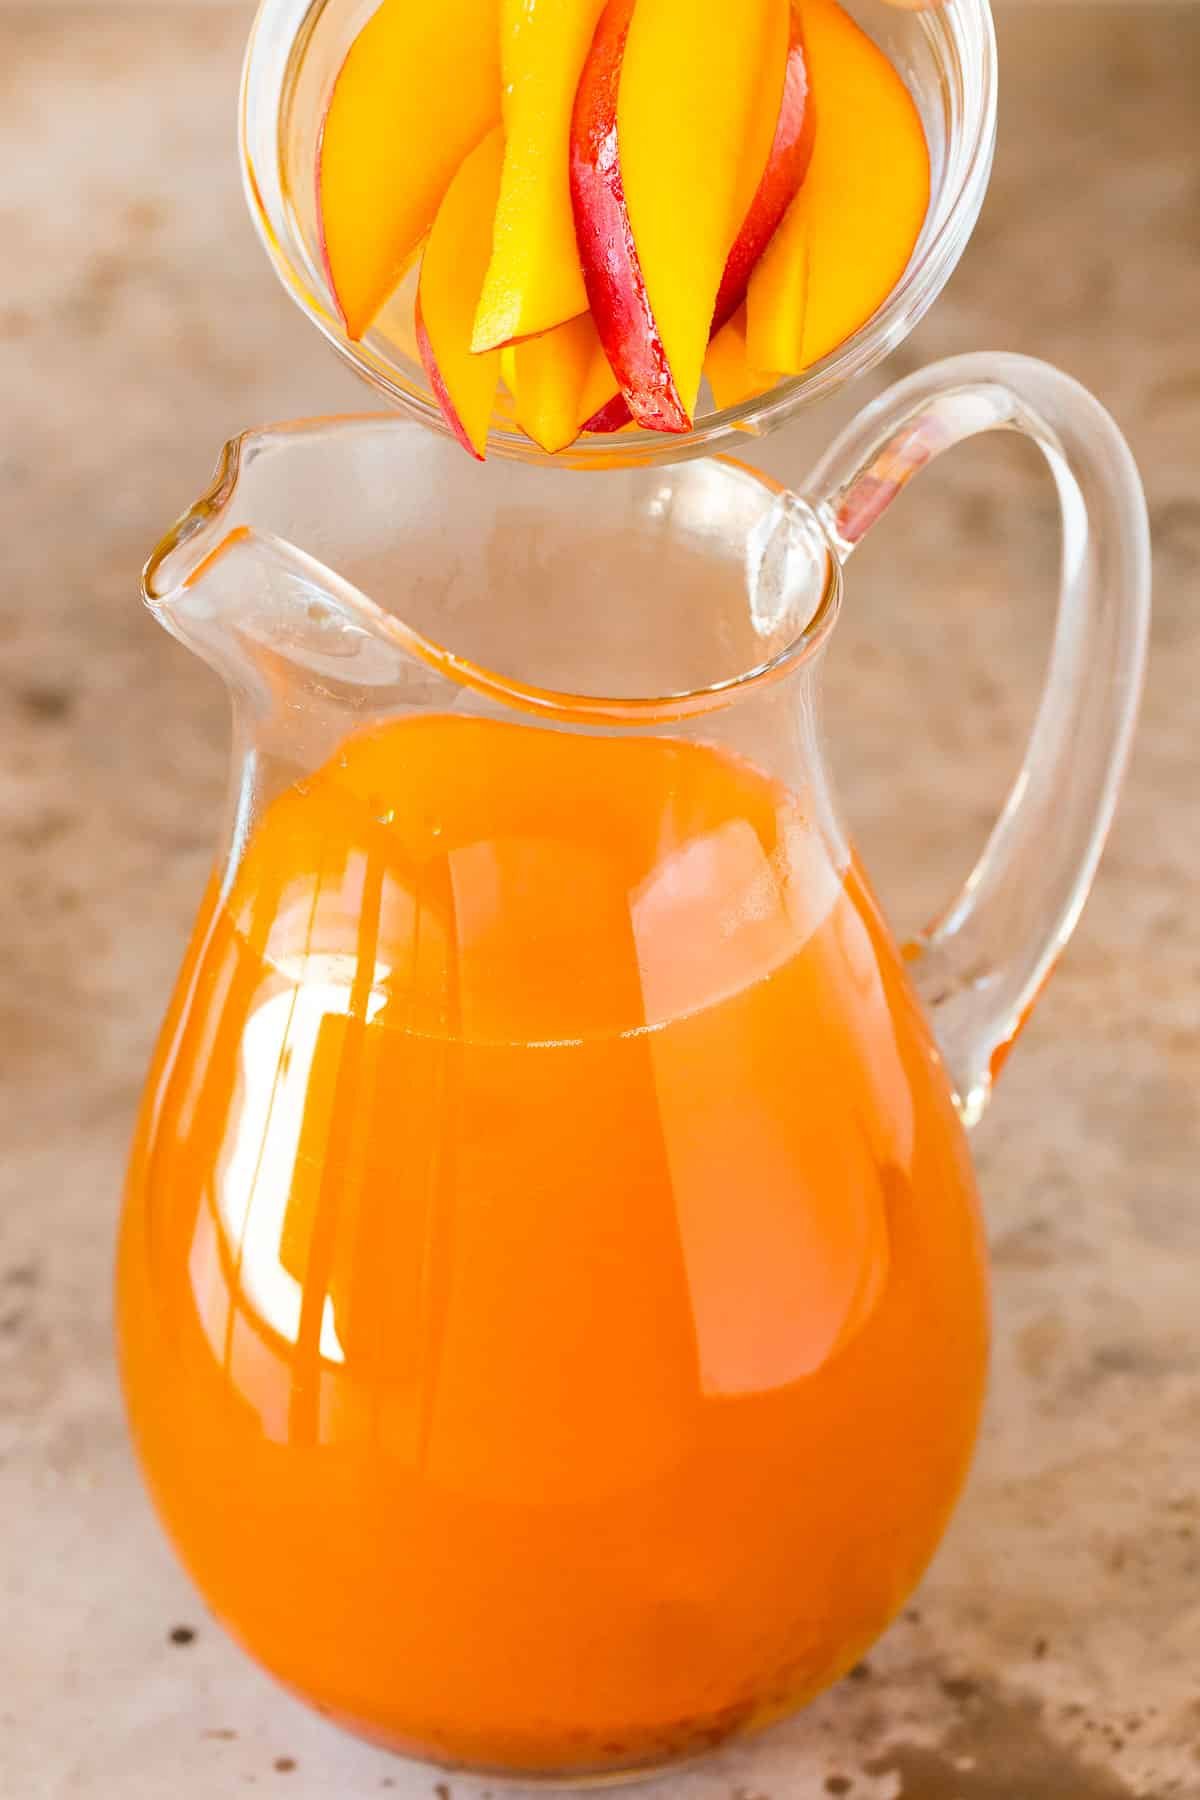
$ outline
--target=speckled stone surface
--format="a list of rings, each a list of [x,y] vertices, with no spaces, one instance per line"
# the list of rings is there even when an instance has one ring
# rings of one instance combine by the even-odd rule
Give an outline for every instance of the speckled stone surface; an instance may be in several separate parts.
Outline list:
[[[123,1157],[148,1048],[206,870],[226,772],[224,698],[139,610],[135,576],[148,547],[205,480],[222,438],[243,424],[364,401],[277,290],[243,215],[232,149],[232,95],[249,6],[79,7],[0,6],[0,992],[0,1788],[4,1800],[206,1800],[251,1788],[303,1800],[445,1795],[439,1778],[351,1742],[280,1694],[226,1641],[175,1567],[145,1503],[125,1442],[110,1350],[110,1263]],[[1126,1800],[1200,1797],[1200,837],[1197,818],[1200,522],[1200,9],[1040,4],[1003,10],[1003,144],[978,238],[941,305],[887,373],[960,349],[1017,348],[1056,359],[1099,392],[1127,429],[1146,474],[1157,544],[1157,612],[1146,711],[1127,797],[1092,907],[976,1138],[995,1255],[997,1351],[987,1431],[966,1501],[916,1604],[852,1679],[799,1720],[654,1789],[682,1800]],[[828,678],[828,720],[846,811],[899,923],[926,915],[963,873],[1015,769],[1047,642],[1055,527],[1050,490],[1028,453],[993,441],[928,475],[860,558]],[[850,407],[840,402],[762,452],[777,472],[796,475]],[[485,1790],[454,1778],[456,1800]]]

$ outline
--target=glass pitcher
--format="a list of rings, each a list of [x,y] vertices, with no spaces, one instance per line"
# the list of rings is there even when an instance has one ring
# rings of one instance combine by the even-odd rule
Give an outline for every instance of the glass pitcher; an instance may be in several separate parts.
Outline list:
[[[1020,358],[971,357],[914,376],[867,409],[797,496],[730,462],[590,473],[471,464],[452,443],[394,415],[309,422],[245,436],[148,566],[144,592],[158,618],[225,677],[234,703],[234,779],[226,836],[158,1048],[133,1155],[120,1249],[119,1326],[125,1393],[144,1472],[171,1539],[217,1615],[274,1676],[329,1715],[379,1742],[444,1764],[563,1779],[648,1770],[780,1717],[845,1672],[900,1609],[936,1548],[969,1464],[980,1412],[988,1338],[985,1255],[965,1135],[1080,911],[1112,813],[1137,707],[1149,604],[1145,509],[1129,453],[1107,414],[1063,375]],[[978,868],[938,923],[899,950],[844,834],[821,759],[815,684],[853,548],[925,462],[966,437],[998,427],[1030,434],[1051,462],[1065,520],[1062,601],[1046,693],[1024,767]]]

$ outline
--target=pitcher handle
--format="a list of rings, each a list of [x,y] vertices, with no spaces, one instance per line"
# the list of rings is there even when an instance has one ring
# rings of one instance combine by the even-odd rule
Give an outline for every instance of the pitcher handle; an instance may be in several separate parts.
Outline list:
[[[967,1125],[979,1121],[996,1077],[1076,924],[1108,834],[1131,743],[1142,683],[1149,621],[1150,549],[1145,499],[1130,449],[1107,411],[1075,381],[1044,363],[1015,355],[975,355],[947,360],[904,380],[863,411],[815,469],[806,491],[843,563],[918,471],[951,447],[986,430],[1016,430],[1037,443],[1054,474],[1062,511],[1063,547],[1059,607],[1047,679],[1024,762],[982,855],[950,908],[906,947],[917,987],[927,1007]]]

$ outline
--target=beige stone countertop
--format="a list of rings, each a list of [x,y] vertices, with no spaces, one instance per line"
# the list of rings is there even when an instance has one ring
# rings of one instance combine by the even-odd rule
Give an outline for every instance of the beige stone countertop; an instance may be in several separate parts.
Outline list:
[[[124,1155],[148,1050],[209,862],[226,777],[225,702],[215,682],[139,610],[136,573],[162,528],[202,487],[223,437],[245,424],[365,402],[276,286],[243,213],[233,152],[232,103],[248,5],[70,5],[0,3],[0,1177],[0,1795],[5,1800],[207,1800],[252,1791],[300,1800],[443,1796],[442,1778],[354,1743],[282,1695],[228,1643],[176,1567],[145,1502],[126,1443],[110,1347],[110,1271]],[[791,1723],[654,1788],[679,1800],[1199,1800],[1200,1783],[1200,511],[1200,7],[1039,3],[1002,9],[1003,127],[994,184],[975,243],[932,317],[871,384],[952,350],[1015,348],[1057,360],[1100,394],[1127,430],[1146,476],[1156,541],[1157,607],[1146,707],[1127,795],[1093,902],[975,1140],[994,1253],[997,1341],[988,1423],[973,1479],[946,1544],[914,1605],[853,1679]],[[862,554],[827,676],[827,715],[845,810],[899,924],[919,922],[961,878],[1014,772],[1046,651],[1056,554],[1054,498],[1035,457],[1016,443],[971,446],[926,477]],[[770,468],[794,477],[852,406],[841,400],[762,451]],[[486,1790],[452,1778],[454,1800]]]

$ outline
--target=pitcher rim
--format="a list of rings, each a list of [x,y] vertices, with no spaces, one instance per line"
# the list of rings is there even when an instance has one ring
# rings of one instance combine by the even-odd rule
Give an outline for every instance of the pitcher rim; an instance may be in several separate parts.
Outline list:
[[[457,686],[544,721],[575,725],[653,725],[721,711],[785,678],[817,657],[839,615],[842,595],[842,567],[819,511],[783,483],[732,456],[721,454],[707,460],[783,501],[803,507],[819,534],[825,564],[817,602],[802,625],[782,649],[749,668],[715,682],[658,695],[616,696],[581,694],[525,682],[459,654],[413,626],[324,563],[276,534],[247,525],[234,525],[176,578],[162,580],[167,563],[195,536],[217,525],[237,490],[247,451],[276,440],[332,427],[374,426],[394,422],[399,429],[411,429],[414,422],[400,415],[367,411],[303,418],[248,429],[225,441],[210,485],[165,533],[142,568],[141,592],[145,605],[169,630],[179,603],[235,546],[249,542],[263,546],[318,583],[356,623]]]

